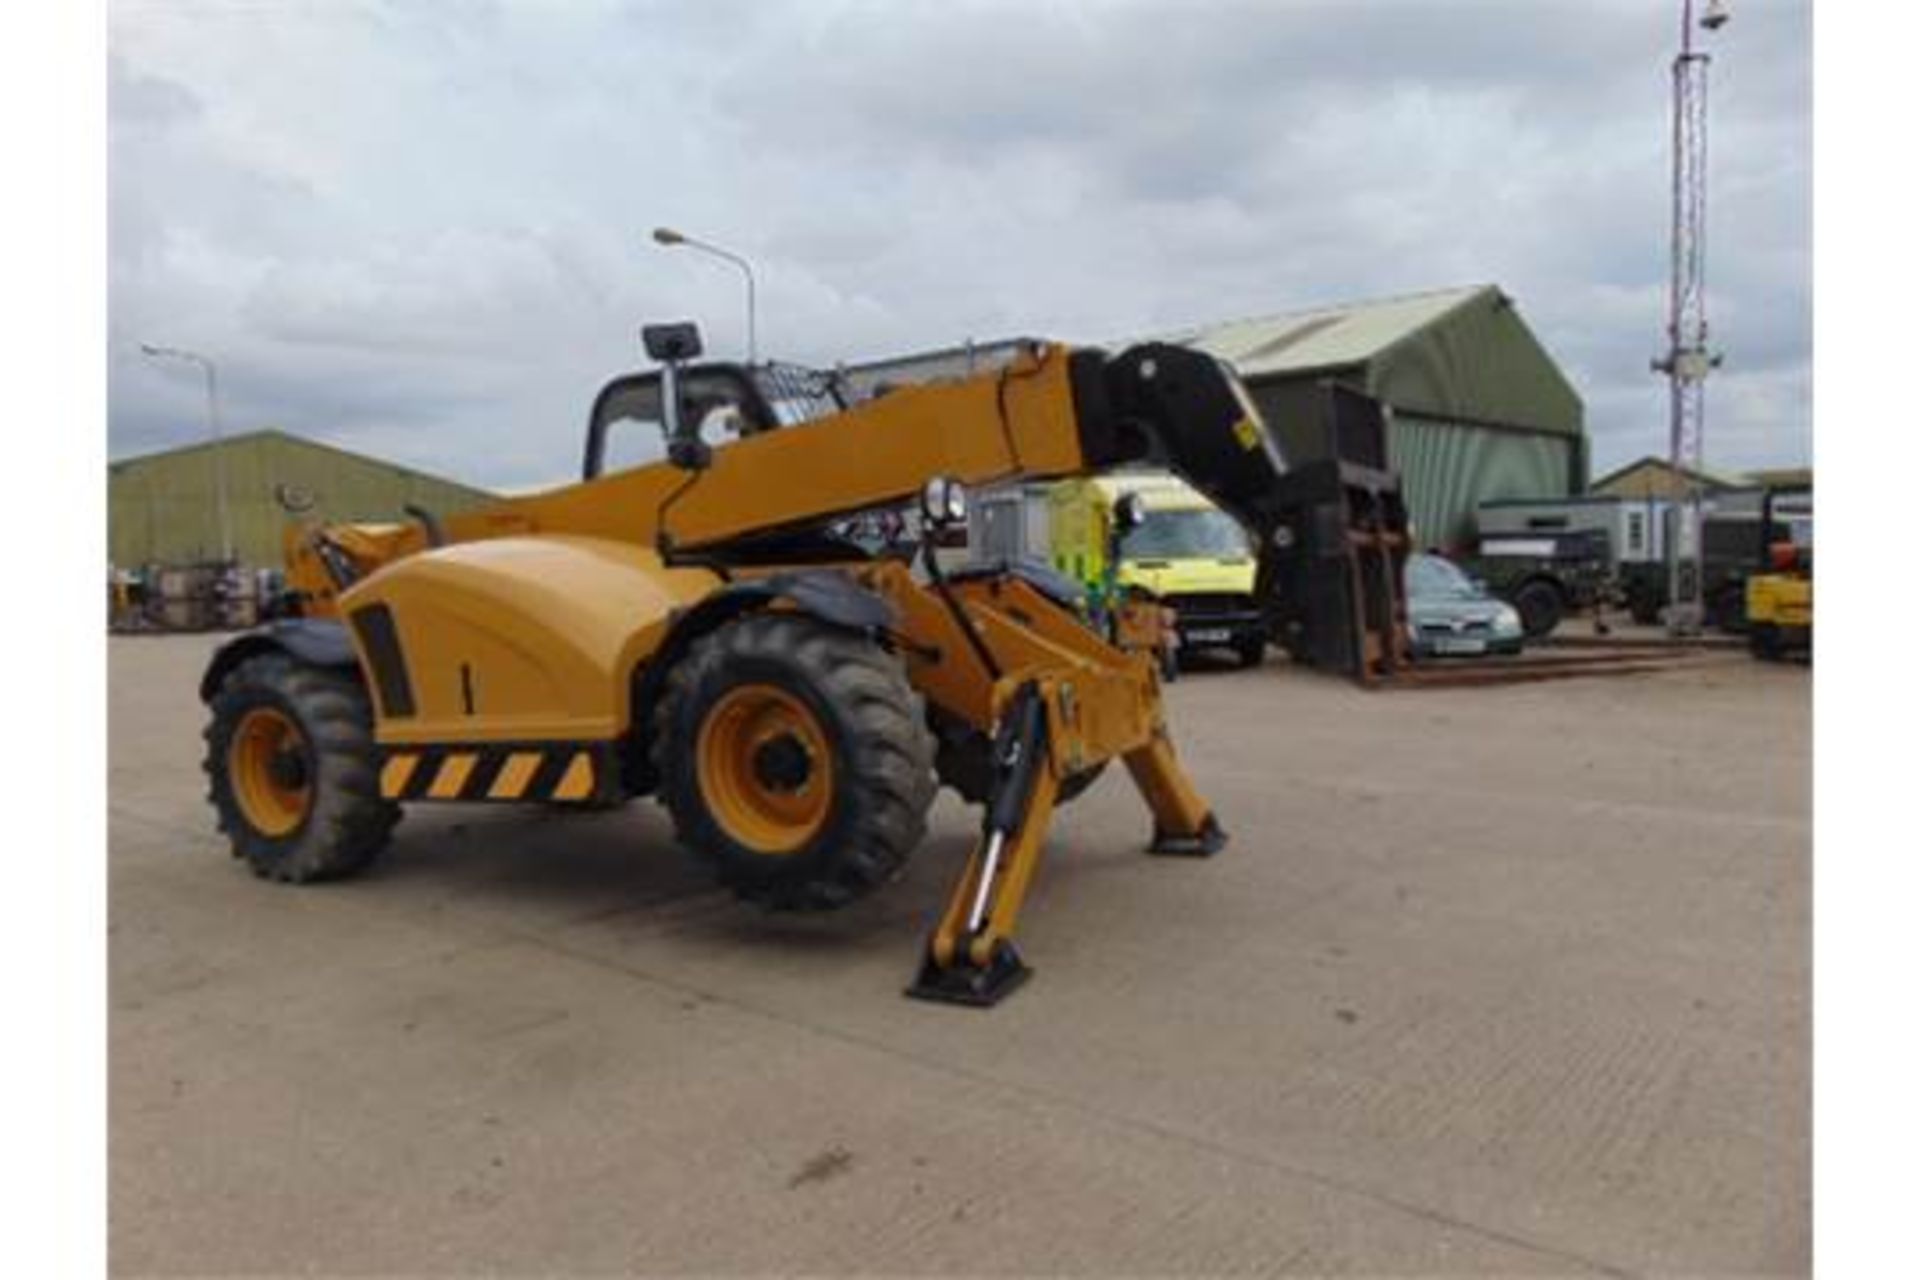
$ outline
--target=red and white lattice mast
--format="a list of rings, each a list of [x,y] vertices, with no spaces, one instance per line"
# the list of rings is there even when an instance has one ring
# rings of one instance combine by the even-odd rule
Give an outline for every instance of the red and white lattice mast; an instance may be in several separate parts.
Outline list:
[[[1667,352],[1652,363],[1655,370],[1668,376],[1670,394],[1670,461],[1678,488],[1666,532],[1666,558],[1669,576],[1668,629],[1677,634],[1697,634],[1703,625],[1702,523],[1703,503],[1700,476],[1704,461],[1705,379],[1721,358],[1709,351],[1705,291],[1708,54],[1695,49],[1695,0],[1683,0],[1680,49],[1673,62],[1673,154],[1671,268]],[[1709,0],[1696,26],[1713,32],[1729,20],[1724,0]]]

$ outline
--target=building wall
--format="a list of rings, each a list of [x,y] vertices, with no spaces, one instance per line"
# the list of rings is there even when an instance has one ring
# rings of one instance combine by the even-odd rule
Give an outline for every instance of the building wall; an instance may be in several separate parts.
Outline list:
[[[1480,503],[1505,498],[1558,498],[1580,492],[1586,484],[1588,461],[1583,405],[1571,385],[1501,293],[1490,288],[1423,329],[1353,366],[1269,376],[1257,382],[1252,391],[1290,464],[1326,456],[1329,447],[1316,385],[1333,380],[1382,399],[1394,412],[1388,435],[1388,463],[1401,472],[1409,510],[1421,543],[1446,548],[1467,546],[1475,535],[1474,514]]]
[[[220,551],[216,469],[224,460],[230,525],[236,556],[248,567],[274,567],[282,562],[282,532],[290,520],[274,500],[274,488],[282,483],[301,486],[317,497],[314,516],[324,520],[400,521],[407,518],[401,509],[410,502],[437,513],[452,513],[492,500],[484,491],[276,432],[262,432],[230,439],[217,453],[212,446],[199,446],[108,464],[109,555],[115,565],[180,564],[216,559]]]
[[[1585,439],[1546,431],[1490,427],[1430,416],[1396,407],[1387,432],[1389,464],[1401,473],[1410,513],[1423,543],[1445,547],[1467,544],[1474,537],[1473,515],[1480,503],[1507,498],[1555,498],[1577,493],[1584,478]],[[1312,381],[1274,381],[1254,388],[1253,395],[1290,466],[1326,456],[1328,447],[1318,392]],[[1364,381],[1357,371],[1340,380],[1358,388]]]
[[[1428,326],[1372,357],[1364,367],[1362,388],[1403,412],[1449,420],[1522,426],[1578,439],[1584,436],[1584,406],[1576,391],[1503,293],[1490,288]]]
[[[1474,513],[1482,502],[1502,499],[1563,497],[1572,494],[1578,443],[1563,436],[1488,428],[1396,412],[1388,431],[1389,462],[1400,472],[1411,519],[1420,545],[1453,548],[1469,546],[1475,537]]]

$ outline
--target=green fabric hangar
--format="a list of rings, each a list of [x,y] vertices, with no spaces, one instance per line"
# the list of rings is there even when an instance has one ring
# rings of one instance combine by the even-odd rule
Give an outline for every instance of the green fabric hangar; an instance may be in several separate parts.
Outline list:
[[[1463,549],[1474,540],[1474,511],[1480,503],[1496,499],[1565,497],[1585,491],[1589,462],[1582,401],[1570,382],[1524,322],[1510,297],[1495,285],[1479,285],[1214,325],[1167,336],[1230,360],[1240,372],[1292,464],[1325,455],[1317,406],[1321,382],[1336,381],[1377,397],[1390,407],[1389,461],[1400,473],[1420,545]]]
[[[223,481],[235,559],[248,568],[274,568],[282,563],[282,532],[291,521],[273,496],[279,484],[298,486],[315,497],[314,518],[339,521],[403,521],[408,503],[442,515],[491,501],[487,491],[269,428],[229,437],[220,444],[204,443],[108,462],[109,557],[114,566],[127,570],[149,565],[184,566],[217,561],[222,553],[218,495]]]

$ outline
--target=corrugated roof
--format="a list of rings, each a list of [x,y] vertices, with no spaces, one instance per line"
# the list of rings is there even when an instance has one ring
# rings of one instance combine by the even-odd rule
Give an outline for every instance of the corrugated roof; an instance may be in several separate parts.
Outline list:
[[[217,448],[235,452],[259,442],[281,442],[298,447],[318,450],[396,474],[467,491],[479,498],[493,499],[496,493],[471,484],[276,428],[268,427],[226,435],[217,443],[210,440],[200,440],[145,453],[108,459],[109,474],[163,460]]]
[[[1195,347],[1231,361],[1243,377],[1254,378],[1363,364],[1471,300],[1498,287],[1483,284],[1245,319],[1163,335],[1163,340]]]
[[[1671,475],[1674,469],[1669,459],[1653,455],[1646,455],[1606,473],[1590,482],[1589,491],[1600,491],[1623,480],[1636,471],[1646,469]],[[1706,468],[1698,469],[1682,467],[1680,473],[1698,479],[1702,484],[1731,490],[1746,487],[1753,483],[1748,477]]]
[[[1814,479],[1813,468],[1809,465],[1751,470],[1745,473],[1752,483],[1765,487],[1785,488],[1803,486],[1811,487]]]
[[[1498,289],[1494,284],[1478,284],[1272,314],[1106,342],[1115,351],[1135,341],[1150,340],[1193,346],[1232,361],[1245,378],[1342,367],[1365,363],[1475,298]],[[892,357],[850,363],[844,367],[854,375],[906,374],[949,375],[964,370],[965,362],[997,363],[1029,338],[1001,338]]]

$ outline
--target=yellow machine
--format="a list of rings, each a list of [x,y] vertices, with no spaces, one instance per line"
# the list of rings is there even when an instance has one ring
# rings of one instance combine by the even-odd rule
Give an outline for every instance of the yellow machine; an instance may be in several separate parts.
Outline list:
[[[1761,659],[1778,660],[1791,656],[1812,656],[1813,590],[1811,494],[1807,494],[1805,511],[1783,511],[1778,500],[1803,491],[1769,491],[1763,497],[1760,524],[1762,548],[1761,570],[1748,577],[1745,586],[1746,621],[1751,652]],[[1788,537],[1777,538],[1783,523]]]
[[[662,368],[611,382],[593,405],[581,483],[444,518],[413,509],[404,524],[290,527],[287,571],[299,614],[238,638],[217,653],[202,681],[212,799],[234,852],[264,878],[297,883],[353,873],[379,853],[406,803],[432,801],[608,803],[652,793],[668,808],[679,836],[740,897],[784,909],[836,908],[892,880],[924,833],[926,812],[941,780],[985,806],[980,839],[931,938],[911,995],[990,1004],[1028,975],[1012,937],[1055,807],[1086,787],[1109,760],[1122,761],[1152,814],[1155,853],[1211,855],[1226,837],[1174,755],[1152,660],[1107,645],[1041,580],[1004,568],[944,573],[930,549],[935,531],[964,517],[964,485],[1082,475],[1141,457],[1153,439],[1193,480],[1232,501],[1271,483],[1281,464],[1260,417],[1227,366],[1199,353],[1154,343],[1117,354],[1034,343],[1005,369],[846,405],[831,374],[703,362],[693,325],[646,328],[646,349]],[[838,521],[919,498],[921,544],[871,551],[839,535]],[[606,461],[630,432],[665,433],[667,460],[614,471]]]
[[[1175,612],[1179,648],[1186,651],[1209,648],[1232,649],[1246,666],[1260,663],[1268,642],[1268,624],[1254,596],[1256,564],[1245,528],[1180,477],[1162,472],[1131,472],[1063,480],[1049,491],[1049,534],[1054,567],[1082,582],[1093,599],[1117,613],[1131,588],[1143,589]],[[1116,527],[1116,510],[1132,494],[1138,523],[1124,531]]]

